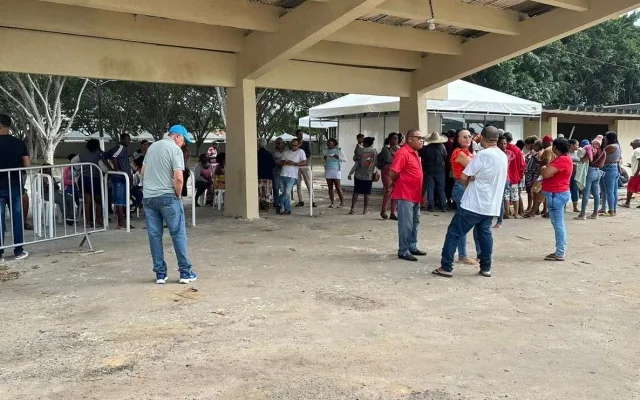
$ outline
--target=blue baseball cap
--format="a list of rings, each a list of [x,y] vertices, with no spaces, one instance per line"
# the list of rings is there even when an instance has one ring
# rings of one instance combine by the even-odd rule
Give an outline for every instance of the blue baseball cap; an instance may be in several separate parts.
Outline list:
[[[171,134],[175,134],[180,135],[184,137],[186,142],[189,143],[195,143],[195,141],[190,137],[188,132],[186,128],[184,126],[180,125],[175,125],[170,128],[169,133]]]

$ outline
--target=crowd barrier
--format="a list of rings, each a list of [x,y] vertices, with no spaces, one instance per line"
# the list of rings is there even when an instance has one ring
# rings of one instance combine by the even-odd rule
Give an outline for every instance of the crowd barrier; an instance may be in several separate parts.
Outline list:
[[[0,206],[2,210],[3,235],[0,239],[0,249],[4,250],[16,247],[75,237],[83,237],[80,246],[86,244],[93,250],[89,235],[106,231],[108,218],[105,197],[105,177],[95,164],[87,163],[75,163],[62,165],[29,167],[0,170],[0,182],[5,186],[0,188]],[[64,172],[68,167],[73,184],[65,188],[64,181]],[[26,205],[31,211],[32,232],[24,228],[30,222],[25,213]],[[22,240],[16,240],[21,234]]]

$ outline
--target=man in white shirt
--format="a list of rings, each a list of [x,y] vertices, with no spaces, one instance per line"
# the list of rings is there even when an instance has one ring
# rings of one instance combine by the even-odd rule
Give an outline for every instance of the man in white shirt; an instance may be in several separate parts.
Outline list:
[[[484,150],[478,153],[468,165],[463,172],[460,179],[467,187],[462,198],[461,204],[458,208],[448,228],[441,256],[441,266],[432,272],[433,274],[449,278],[453,276],[453,267],[454,257],[460,238],[465,235],[473,228],[480,264],[480,275],[487,277],[491,277],[491,270],[493,242],[491,227],[493,217],[499,216],[502,205],[502,201],[507,174],[508,160],[506,154],[497,147],[499,135],[498,129],[493,126],[487,126],[482,133],[483,138],[482,145]]]
[[[633,150],[631,160],[631,165],[630,180],[627,189],[628,189],[626,201],[622,206],[626,208],[630,208],[630,204],[636,189],[635,185],[632,180],[640,179],[636,177],[640,177],[640,138],[635,138],[630,144]],[[640,209],[640,206],[636,207]]]
[[[296,183],[298,176],[299,167],[306,166],[306,162],[307,158],[305,152],[300,147],[300,143],[298,139],[293,139],[291,142],[291,150],[285,151],[282,160],[279,162],[282,167],[280,178],[280,183],[282,191],[279,202],[281,207],[280,214],[287,215],[291,214],[291,199],[290,194],[293,187]]]

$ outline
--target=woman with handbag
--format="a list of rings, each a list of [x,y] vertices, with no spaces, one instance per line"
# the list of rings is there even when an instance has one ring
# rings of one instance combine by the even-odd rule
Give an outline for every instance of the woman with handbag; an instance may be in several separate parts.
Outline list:
[[[588,168],[585,186],[583,192],[582,205],[580,213],[575,219],[579,220],[592,219],[597,219],[600,200],[600,181],[602,174],[601,169],[604,164],[606,156],[602,147],[603,135],[598,135],[592,142],[592,144],[584,147],[585,155],[581,161],[588,163]],[[594,206],[593,213],[587,218],[586,211],[589,201],[591,195],[593,195],[594,201]]]
[[[354,175],[354,190],[351,207],[349,214],[354,214],[357,201],[360,194],[364,195],[364,205],[363,214],[368,214],[368,209],[369,199],[371,192],[373,181],[377,182],[381,176],[376,172],[376,164],[378,155],[377,150],[373,147],[374,137],[366,137],[363,141],[363,147],[357,149],[354,157],[355,163],[348,176],[349,181]]]

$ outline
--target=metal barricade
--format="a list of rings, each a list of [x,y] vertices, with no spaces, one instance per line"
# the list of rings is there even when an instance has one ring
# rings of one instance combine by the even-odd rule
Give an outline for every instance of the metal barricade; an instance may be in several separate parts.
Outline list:
[[[191,182],[192,198],[193,196],[191,209],[192,213],[192,226],[195,227],[196,225],[196,192],[197,194],[196,185],[196,181],[194,172],[190,169],[190,178]]]
[[[130,213],[131,213],[130,204],[130,199],[131,195],[130,190],[130,179],[128,174],[124,172],[118,171],[107,171],[104,181],[104,193],[108,193],[108,176],[123,176],[125,180],[126,196],[125,198],[126,204],[125,214],[127,227],[126,230],[129,234],[131,232]],[[105,209],[108,208],[108,195],[102,198],[103,200]]]
[[[4,250],[16,247],[74,237],[83,237],[80,246],[86,244],[93,250],[89,235],[107,230],[104,218],[107,214],[104,205],[104,177],[97,165],[90,163],[75,163],[60,165],[48,165],[0,170],[0,203],[2,223],[2,233],[0,237],[0,249]],[[30,206],[32,213],[32,227],[25,226],[29,223],[26,207]],[[65,186],[65,177],[71,180],[71,185]],[[61,227],[55,217],[62,215]],[[10,224],[7,224],[7,207],[10,215]],[[33,237],[26,232],[33,229]],[[6,237],[11,234],[11,241]]]

